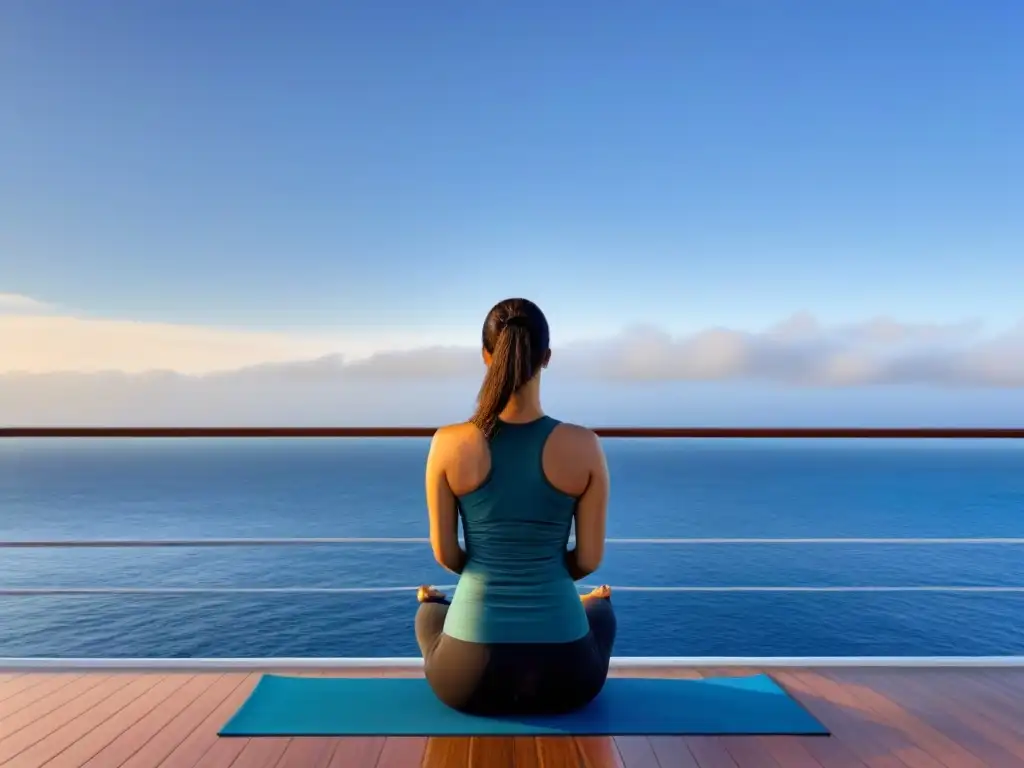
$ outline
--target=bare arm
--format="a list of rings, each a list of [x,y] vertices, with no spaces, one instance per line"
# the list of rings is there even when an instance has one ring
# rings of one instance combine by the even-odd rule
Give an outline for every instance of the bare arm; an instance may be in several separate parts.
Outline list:
[[[445,468],[445,436],[443,430],[438,430],[432,440],[426,466],[426,496],[429,518],[430,541],[435,559],[441,566],[454,573],[461,574],[466,561],[466,554],[458,544],[458,515],[455,497],[448,483]]]
[[[590,431],[586,440],[586,453],[590,467],[590,476],[588,484],[578,502],[575,514],[576,546],[567,552],[566,563],[571,576],[576,582],[597,570],[603,560],[610,482],[605,456],[598,437]]]

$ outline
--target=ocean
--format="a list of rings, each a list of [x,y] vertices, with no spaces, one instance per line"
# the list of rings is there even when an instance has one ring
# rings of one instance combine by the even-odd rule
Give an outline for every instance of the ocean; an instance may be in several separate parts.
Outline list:
[[[426,537],[422,474],[428,441],[415,439],[145,440],[37,440],[0,440],[0,540],[30,539],[274,537]],[[1024,446],[1013,441],[713,440],[605,440],[613,487],[607,535],[618,538],[729,537],[1024,537]],[[700,593],[620,591],[613,596],[619,620],[616,656],[921,655],[1024,654],[1024,594],[744,592]],[[323,595],[205,595],[0,596],[0,656],[260,657],[281,656],[414,656],[412,591]],[[604,565],[587,583],[617,586],[885,586],[938,585],[1024,586],[1024,545],[881,545],[851,544],[609,544]],[[426,545],[389,543],[288,547],[152,549],[0,549],[0,588],[39,587],[375,587],[453,584],[454,578],[434,563]]]

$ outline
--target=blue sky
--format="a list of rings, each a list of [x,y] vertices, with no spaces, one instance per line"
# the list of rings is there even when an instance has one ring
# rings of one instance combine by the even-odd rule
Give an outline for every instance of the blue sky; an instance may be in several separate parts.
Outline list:
[[[918,3],[875,0],[724,0],[714,3],[517,2],[148,2],[11,0],[0,5],[0,316],[39,301],[44,317],[7,319],[7,370],[75,369],[155,367],[189,372],[208,364],[174,356],[190,343],[238,364],[435,343],[474,343],[482,315],[496,299],[522,294],[539,300],[552,320],[555,343],[610,335],[639,324],[697,335],[717,327],[756,332],[804,311],[828,327],[862,324],[882,315],[903,323],[950,324],[976,319],[997,332],[1021,321],[1024,268],[1024,108],[1019,85],[1024,66],[1024,6],[1014,0]],[[871,376],[844,346],[807,378],[849,383],[908,379],[903,362]],[[1024,381],[1023,343],[1008,375],[991,349],[983,355],[988,379]],[[940,366],[944,382],[974,382],[959,363]],[[180,328],[203,329],[204,338],[179,336]],[[49,316],[75,318],[73,333]]]
[[[517,292],[539,297],[563,323],[587,329],[642,321],[686,329],[721,324],[757,327],[803,309],[837,321],[886,314],[932,322],[979,316],[1005,323],[1017,317],[1024,272],[1024,106],[1019,89],[1024,63],[1024,8],[1018,2],[770,2],[668,3],[180,2],[144,3],[21,0],[3,3],[1,86],[8,108],[0,127],[0,274],[4,289],[97,315],[245,326],[472,323],[492,300]]]

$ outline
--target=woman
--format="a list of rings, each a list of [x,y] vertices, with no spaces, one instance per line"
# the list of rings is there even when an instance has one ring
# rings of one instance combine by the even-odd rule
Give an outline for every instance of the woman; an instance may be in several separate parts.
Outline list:
[[[426,488],[432,550],[439,564],[461,577],[452,601],[427,585],[420,588],[415,634],[425,661],[426,678],[440,700],[455,709],[480,714],[565,712],[583,706],[600,693],[606,679],[617,627],[607,585],[581,598],[574,582],[596,571],[603,557],[609,482],[604,453],[594,432],[545,416],[540,403],[540,373],[550,360],[548,323],[538,306],[524,299],[508,299],[491,308],[483,327],[483,357],[487,370],[472,421],[441,428],[434,436],[427,461]],[[466,550],[458,542],[458,520],[461,513]],[[576,532],[575,548],[566,549],[573,520]]]

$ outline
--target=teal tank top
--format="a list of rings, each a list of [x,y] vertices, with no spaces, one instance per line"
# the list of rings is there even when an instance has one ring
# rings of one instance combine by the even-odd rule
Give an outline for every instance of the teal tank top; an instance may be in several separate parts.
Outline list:
[[[545,442],[559,422],[547,416],[524,424],[500,423],[490,442],[491,472],[479,488],[457,499],[463,527],[467,559],[447,613],[443,633],[460,640],[479,643],[559,643],[576,641],[588,633],[589,626],[579,593],[565,565],[564,559],[577,500],[551,486],[543,472],[542,457]]]

